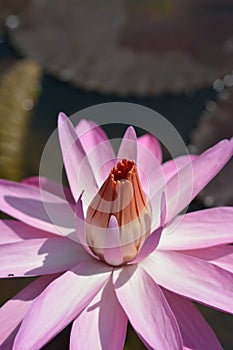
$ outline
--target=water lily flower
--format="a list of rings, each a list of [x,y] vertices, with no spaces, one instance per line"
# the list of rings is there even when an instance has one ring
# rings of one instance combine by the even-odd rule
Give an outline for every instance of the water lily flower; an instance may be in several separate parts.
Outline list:
[[[0,349],[35,350],[41,348],[70,323],[72,327],[70,338],[70,349],[95,349],[116,350],[123,349],[128,321],[148,349],[174,350],[183,349],[222,349],[218,339],[191,300],[228,312],[233,312],[233,247],[228,244],[233,242],[233,207],[214,208],[192,212],[184,215],[180,213],[206,184],[215,176],[231,157],[233,153],[233,140],[223,140],[199,156],[182,156],[161,165],[162,157],[160,144],[151,134],[137,138],[133,128],[129,126],[122,140],[117,157],[115,157],[111,144],[102,129],[93,122],[82,120],[75,129],[69,119],[62,112],[57,123],[64,163],[70,188],[66,188],[49,179],[34,177],[19,183],[4,180],[0,180],[0,209],[18,220],[1,220],[0,225],[0,278],[34,276],[41,276],[3,305],[0,311],[1,328],[0,337]],[[192,190],[187,197],[187,189]],[[188,176],[192,168],[192,177]]]

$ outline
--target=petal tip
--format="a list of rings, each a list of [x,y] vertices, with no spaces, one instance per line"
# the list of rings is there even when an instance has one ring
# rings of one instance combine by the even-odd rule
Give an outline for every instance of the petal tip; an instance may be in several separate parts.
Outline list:
[[[109,220],[108,227],[108,228],[112,229],[110,228],[118,228],[118,223],[116,217],[113,215],[111,215]]]
[[[125,134],[126,138],[131,139],[136,139],[137,137],[136,132],[133,126],[129,126],[126,131]]]
[[[68,120],[68,116],[63,112],[59,112],[58,117],[58,125],[63,123],[64,122]]]

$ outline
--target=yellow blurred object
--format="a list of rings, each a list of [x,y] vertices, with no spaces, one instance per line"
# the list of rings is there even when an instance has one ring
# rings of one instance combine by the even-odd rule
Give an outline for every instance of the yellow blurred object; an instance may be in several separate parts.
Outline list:
[[[25,149],[27,138],[28,129],[31,118],[33,108],[38,99],[39,91],[39,81],[41,77],[41,69],[39,65],[33,61],[29,60],[22,60],[14,64],[2,77],[0,83],[0,177],[18,181],[24,176],[25,153]]]

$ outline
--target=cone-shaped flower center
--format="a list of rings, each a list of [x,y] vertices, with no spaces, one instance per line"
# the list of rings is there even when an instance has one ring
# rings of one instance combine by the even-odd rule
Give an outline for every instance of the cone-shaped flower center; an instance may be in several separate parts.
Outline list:
[[[150,206],[142,190],[135,162],[124,159],[113,168],[97,194],[92,201],[87,211],[87,241],[94,253],[104,260],[114,265],[119,265],[131,260],[137,255],[143,243],[150,233],[151,225],[151,213]],[[114,254],[118,248],[118,262],[113,262],[106,258],[109,249],[112,249],[115,248]],[[118,226],[118,232],[117,230],[118,239],[117,241],[114,233],[110,226],[113,217]]]

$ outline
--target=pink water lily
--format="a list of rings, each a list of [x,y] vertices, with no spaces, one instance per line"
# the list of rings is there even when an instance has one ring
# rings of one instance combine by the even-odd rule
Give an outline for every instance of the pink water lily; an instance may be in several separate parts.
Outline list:
[[[174,350],[179,349],[222,349],[218,339],[191,300],[228,312],[233,312],[233,247],[228,244],[233,242],[233,208],[225,207],[208,209],[181,215],[180,213],[206,184],[212,179],[233,155],[233,140],[223,140],[199,156],[186,156],[161,164],[162,157],[159,143],[151,134],[137,138],[134,130],[131,126],[126,131],[116,159],[111,145],[102,129],[93,122],[82,120],[75,129],[67,117],[62,112],[59,116],[58,127],[61,148],[70,189],[46,178],[29,178],[20,183],[0,180],[0,206],[3,211],[18,220],[1,220],[0,225],[0,277],[40,276],[0,308],[1,329],[0,336],[0,349],[27,350],[40,349],[71,322],[70,349],[89,349],[120,350],[124,347],[128,320],[148,349]]]

